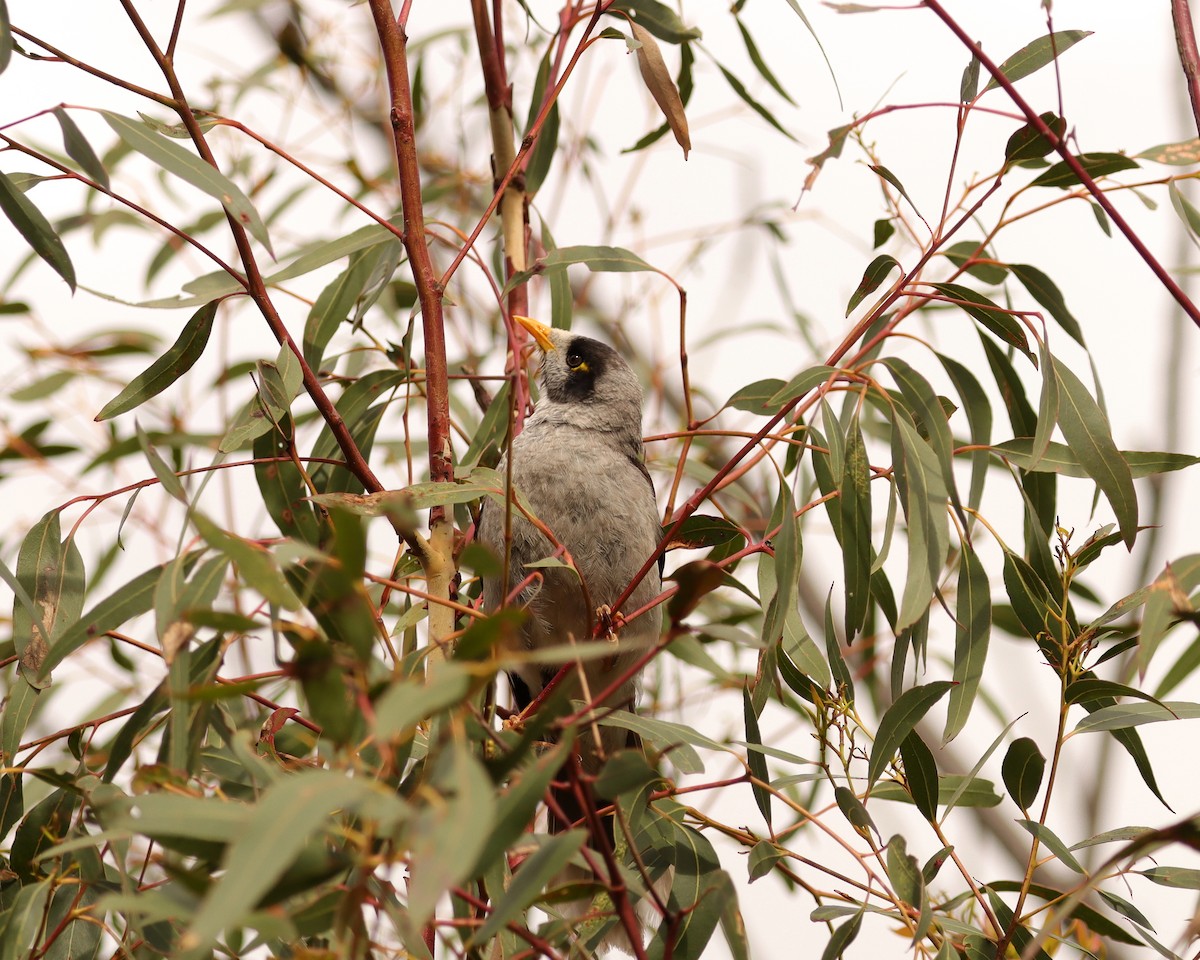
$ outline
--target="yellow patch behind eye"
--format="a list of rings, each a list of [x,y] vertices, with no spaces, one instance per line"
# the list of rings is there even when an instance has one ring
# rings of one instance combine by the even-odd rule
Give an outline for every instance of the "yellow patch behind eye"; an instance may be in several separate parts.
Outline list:
[[[586,373],[590,369],[586,361],[580,361],[576,366],[571,369]]]

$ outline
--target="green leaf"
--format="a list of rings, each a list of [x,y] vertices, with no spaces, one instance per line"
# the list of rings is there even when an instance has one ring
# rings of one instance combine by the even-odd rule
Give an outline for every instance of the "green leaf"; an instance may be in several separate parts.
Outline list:
[[[873,785],[894,757],[903,741],[925,715],[946,693],[954,685],[949,681],[935,681],[928,684],[911,688],[900,695],[885,712],[880,720],[875,741],[871,749],[868,767],[868,784]]]
[[[95,417],[97,421],[107,420],[133,409],[166,389],[191,368],[201,356],[208,341],[219,304],[214,302],[203,306],[188,320],[176,341],[144,371],[133,378],[119,394],[107,403]]]
[[[1154,927],[1141,911],[1132,903],[1117,895],[1105,890],[1096,890],[1097,894],[1114,910],[1133,922],[1146,929],[1154,931]]]
[[[85,577],[82,558],[73,540],[61,544],[60,512],[53,510],[44,515],[24,537],[18,556],[15,578],[4,566],[0,571],[14,593],[12,624],[14,651],[19,659],[19,675],[39,690],[49,685],[48,675],[41,672],[55,635],[63,632],[64,626],[77,620],[82,609]]]
[[[1025,264],[1010,264],[1009,268],[1030,294],[1073,339],[1084,346],[1084,338],[1078,322],[1067,308],[1062,293],[1049,277],[1038,268]]]
[[[209,945],[221,931],[236,928],[264,895],[303,851],[313,833],[330,824],[331,815],[364,807],[370,802],[371,813],[398,820],[406,808],[399,798],[365,778],[349,778],[328,770],[308,770],[281,779],[264,792],[244,826],[230,845],[222,862],[223,874],[210,888],[179,944],[185,951]]]
[[[945,488],[940,465],[932,449],[919,435],[903,410],[896,410],[893,417],[892,449],[896,480],[904,508],[908,546],[907,576],[896,626],[901,629],[913,625],[926,611],[947,553],[949,538]]]
[[[968,421],[971,444],[985,446],[991,442],[992,414],[991,403],[975,375],[962,364],[939,353],[938,358],[959,395]],[[976,450],[971,453],[971,476],[967,505],[973,510],[977,510],[981,502],[989,459],[987,450]]]
[[[49,374],[35,381],[27,386],[13,391],[8,394],[8,399],[20,403],[29,403],[47,399],[78,377],[75,370],[60,370]]]
[[[0,926],[0,956],[7,960],[15,960],[36,955],[41,952],[35,949],[37,939],[43,925],[48,902],[55,878],[48,878],[39,882],[18,885],[11,895],[11,907],[1,916],[4,922]]]
[[[730,747],[704,736],[686,725],[631,713],[627,711],[617,710],[597,720],[603,726],[614,726],[634,732],[657,750],[668,755],[673,765],[682,773],[704,773],[704,766],[698,753],[694,750],[693,746],[727,753]]]
[[[587,834],[581,830],[575,830],[548,839],[535,853],[521,864],[504,894],[495,903],[485,922],[467,941],[466,948],[483,943],[500,932],[510,921],[518,920],[523,911],[535,903],[548,883],[561,872],[570,860],[582,848]]]
[[[1183,889],[1200,890],[1200,870],[1187,868],[1167,866],[1160,866],[1152,868],[1133,872],[1140,874],[1158,885],[1174,888]]]
[[[960,82],[960,102],[967,103],[972,102],[977,95],[981,64],[978,58],[973,54],[968,64],[964,69]]]
[[[893,186],[899,193],[909,204],[917,214],[918,217],[924,220],[922,216],[901,182],[889,169],[881,165],[875,165],[873,164],[868,167],[879,176]]]
[[[949,283],[934,283],[930,285],[950,299],[965,312],[1000,339],[1021,351],[1031,362],[1035,362],[1029,347],[1025,330],[1018,320],[991,300],[975,291],[957,284]]]
[[[767,875],[779,861],[786,858],[787,854],[770,842],[763,840],[755,844],[751,849],[747,858],[748,874],[748,879],[750,883]]]
[[[772,826],[771,794],[762,784],[770,783],[770,779],[765,756],[757,751],[750,749],[747,753],[747,761],[751,774],[762,783],[751,782],[754,799],[769,828]],[[755,745],[762,745],[757,716],[752,703],[748,686],[743,686],[743,711],[747,743]]]
[[[439,900],[450,887],[468,877],[494,826],[496,806],[492,784],[482,766],[470,753],[464,744],[456,742],[441,753],[431,785],[435,792],[416,818],[407,834],[411,841],[408,911],[412,926],[419,928],[427,922]]]
[[[701,30],[694,27],[687,27],[679,17],[669,6],[656,0],[619,0],[608,8],[610,12],[620,10],[631,13],[638,24],[659,39],[672,44],[678,44],[702,38]]]
[[[107,171],[78,126],[62,107],[57,107],[52,111],[61,128],[65,150],[69,157],[75,161],[88,176],[106,190],[110,187]]]
[[[398,735],[411,736],[416,724],[463,701],[470,687],[471,676],[465,667],[454,662],[445,662],[431,672],[427,680],[402,680],[392,684],[375,705],[375,733],[381,739],[390,739]]]
[[[1168,185],[1168,194],[1173,208],[1181,221],[1193,239],[1200,237],[1200,212],[1184,195],[1175,183],[1171,181]]]
[[[900,744],[901,757],[904,765],[905,782],[919,812],[929,821],[936,821],[938,796],[938,776],[936,762],[930,749],[914,730]]]
[[[309,312],[304,329],[302,344],[303,357],[313,370],[319,370],[323,361],[325,349],[341,324],[347,320],[356,302],[363,293],[380,256],[393,241],[388,239],[351,255],[348,267],[321,291]]]
[[[928,445],[936,457],[944,487],[964,527],[968,524],[958,495],[953,463],[954,445],[945,410],[939,397],[931,384],[905,361],[897,357],[890,357],[883,361],[891,372],[905,399],[928,440]]]
[[[47,219],[25,195],[8,175],[0,173],[0,209],[35,252],[39,256],[56,271],[74,292],[76,285],[75,271],[67,251],[60,238]]]
[[[976,258],[980,257],[994,259],[984,247],[981,241],[967,240],[950,245],[939,252],[958,267],[965,269],[967,273],[988,284],[998,284],[1003,282],[1008,274],[1008,266],[993,262],[985,262]]]
[[[1040,789],[1045,766],[1045,761],[1033,739],[1023,737],[1016,740],[1010,745],[1002,764],[1002,775],[1006,788],[1016,804],[1024,811],[1032,805]]]
[[[847,429],[844,467],[839,491],[841,505],[843,570],[845,581],[845,635],[848,644],[854,637],[864,626],[870,606],[870,583],[872,558],[870,468],[858,416],[857,409]]]
[[[1032,123],[1026,123],[1009,138],[1005,150],[1005,160],[1007,164],[1017,164],[1030,160],[1039,159],[1056,149],[1050,140]],[[1040,115],[1041,122],[1061,141],[1066,131],[1066,121],[1052,112],[1047,112]]]
[[[1092,31],[1066,30],[1056,32],[1047,36],[1039,37],[1008,58],[1000,65],[999,70],[1011,83],[1028,76],[1044,67],[1081,40],[1091,35]],[[984,88],[984,92],[999,86],[998,82],[992,77]]]
[[[256,362],[257,380],[257,393],[237,414],[221,439],[217,449],[224,453],[233,452],[275,428],[280,427],[290,431],[290,403],[301,387],[303,373],[297,358],[286,342],[281,348],[274,361],[260,360]]]
[[[57,636],[39,673],[39,678],[45,678],[62,660],[91,639],[118,628],[129,620],[151,610],[155,588],[165,566],[159,565],[136,576],[94,606],[84,615],[69,625],[64,624],[64,631]]]
[[[751,383],[739,389],[723,404],[722,409],[730,407],[759,415],[771,416],[778,412],[776,407],[772,405],[773,398],[787,386],[783,380],[772,378]]]
[[[753,97],[738,78],[718,61],[713,60],[729,85],[740,99],[771,126],[794,143],[797,139],[787,130],[781,124],[767,108]]]
[[[993,783],[988,780],[971,776],[953,775],[941,775],[938,779],[938,803],[943,809],[942,822],[953,807],[978,807],[989,808],[999,805],[1003,799],[996,791]],[[887,800],[912,804],[913,800],[909,791],[896,781],[882,781],[872,789],[871,797],[873,801]]]
[[[1184,701],[1167,701],[1160,703],[1117,704],[1098,709],[1079,721],[1074,731],[1078,733],[1121,730],[1145,724],[1166,721],[1200,718],[1200,703]]]
[[[807,158],[806,162],[812,167],[806,178],[802,189],[804,193],[812,188],[825,162],[840,157],[849,134],[854,128],[855,124],[847,124],[828,130],[829,145],[820,154]]]
[[[657,272],[655,268],[631,251],[621,247],[594,245],[577,245],[575,246],[561,247],[549,252],[538,263],[540,269],[535,272],[546,272],[563,269],[571,265],[580,263],[584,264],[593,272],[640,272],[644,271]]]
[[[878,835],[878,831],[866,808],[852,790],[844,786],[839,786],[835,788],[835,800],[840,810],[855,831],[865,838],[870,840],[871,834]]]
[[[876,290],[893,269],[898,269],[903,276],[904,269],[895,258],[887,254],[880,254],[867,267],[858,286],[850,298],[845,314],[847,318],[864,298]]]
[[[1144,674],[1177,613],[1181,597],[1187,597],[1200,583],[1200,554],[1192,554],[1172,560],[1151,586],[1151,591],[1146,600],[1137,658],[1139,671]]]
[[[956,630],[953,676],[956,685],[950,692],[943,742],[951,741],[965,726],[975,700],[986,662],[991,630],[991,608],[990,587],[987,574],[974,549],[968,543],[962,543],[957,587]]]
[[[1026,830],[1055,855],[1060,862],[1069,869],[1082,875],[1086,872],[1063,841],[1047,827],[1039,822],[1025,819],[1019,819],[1015,821]]]
[[[1128,685],[1091,676],[1085,676],[1070,683],[1064,692],[1063,698],[1065,703],[1070,704],[1078,703],[1083,704],[1091,703],[1101,700],[1108,700],[1105,706],[1110,705],[1115,697],[1129,697],[1155,703],[1160,706],[1164,706],[1156,697]]]
[[[559,107],[556,101],[551,106],[526,163],[524,191],[527,197],[534,197],[545,181],[557,152],[560,123]],[[552,61],[553,45],[547,45],[546,52],[540,62],[530,97],[530,106],[524,130],[526,136],[530,136],[543,104]],[[550,252],[556,246],[552,243],[544,248]],[[543,229],[545,233],[545,224],[543,220]]]
[[[6,0],[0,0],[0,74],[6,69],[10,62],[14,44],[11,31],[11,24],[7,7]]]
[[[572,325],[574,306],[574,293],[567,271],[552,271],[546,278],[551,300],[551,326],[556,329],[569,330]],[[549,254],[557,251],[558,247],[544,218],[542,224],[542,246]],[[478,441],[478,434],[472,442],[473,448]],[[498,398],[503,391],[497,391]],[[507,423],[507,405],[505,409]],[[506,382],[505,389],[509,386]]]
[[[1078,458],[1067,445],[1053,442],[1048,445],[1045,454],[1035,462],[1033,456],[1033,437],[1019,437],[994,445],[993,448],[1022,469],[1086,479],[1090,476],[1081,464]],[[1188,468],[1200,463],[1200,457],[1179,453],[1148,451],[1119,451],[1120,456],[1129,467],[1132,478],[1136,479]]]
[[[694,514],[686,518],[667,546],[666,550],[681,549],[698,549],[715,546],[729,542],[741,535],[739,527],[722,517]],[[663,536],[671,529],[669,525],[662,528]]]
[[[836,369],[825,365],[817,365],[806,369],[794,377],[772,395],[765,405],[775,411],[810,392],[836,375]],[[760,381],[764,384],[775,381]]]
[[[1137,534],[1138,503],[1130,469],[1114,442],[1106,415],[1069,366],[1054,360],[1053,367],[1061,387],[1059,423],[1068,445],[1086,471],[1107,498],[1113,510],[1127,546],[1131,549]]]
[[[129,147],[145,156],[158,166],[219,201],[232,219],[243,227],[274,256],[266,226],[251,202],[239,188],[216,168],[188,150],[155,132],[144,123],[107,111],[100,111],[107,123]]]
[[[200,534],[209,545],[229,558],[237,567],[240,578],[250,587],[258,592],[269,602],[288,610],[299,610],[303,605],[283,575],[273,555],[257,545],[223,530],[201,513],[193,511],[192,520]]]
[[[532,765],[525,767],[496,801],[494,827],[468,875],[480,874],[517,840],[524,836],[526,827],[550,784],[562,767],[564,756],[569,752],[570,742],[561,742],[535,760]]]
[[[737,25],[749,58],[762,78],[782,97],[789,103],[795,106],[795,102],[783,87],[765,62],[753,38],[740,18],[735,15],[735,21]]]
[[[1093,180],[1125,170],[1136,169],[1140,166],[1133,160],[1123,154],[1098,152],[1094,153],[1076,155],[1074,158],[1085,173]],[[1080,183],[1079,177],[1066,161],[1061,161],[1052,166],[1032,181],[1030,186],[1053,187],[1061,189],[1069,189]]]
[[[847,949],[857,936],[861,927],[863,911],[859,910],[850,920],[834,929],[823,951],[821,960],[839,960]]]

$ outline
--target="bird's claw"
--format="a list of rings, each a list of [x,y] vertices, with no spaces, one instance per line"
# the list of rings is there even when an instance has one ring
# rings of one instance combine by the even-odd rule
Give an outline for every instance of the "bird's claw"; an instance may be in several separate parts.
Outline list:
[[[612,642],[617,641],[619,633],[625,626],[625,619],[619,611],[615,612],[606,604],[599,607],[596,612],[597,621],[600,627],[600,633]]]

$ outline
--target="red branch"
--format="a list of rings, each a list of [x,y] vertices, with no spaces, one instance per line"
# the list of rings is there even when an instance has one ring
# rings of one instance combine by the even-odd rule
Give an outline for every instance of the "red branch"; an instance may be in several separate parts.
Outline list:
[[[977,59],[1025,116],[1029,124],[1050,143],[1075,175],[1122,233],[1130,244],[1193,322],[1200,328],[1200,310],[1153,255],[1068,148],[1066,142],[1060,138],[1042,121],[1037,113],[1016,90],[1012,83],[997,66],[946,11],[938,0],[923,0],[923,4],[936,15]]]
[[[369,0],[382,52],[391,99],[390,115],[403,209],[405,244],[420,302],[424,335],[430,475],[434,482],[453,480],[453,463],[451,453],[448,384],[443,312],[443,286],[434,270],[425,234],[420,171],[416,149],[413,104],[407,57],[407,35],[392,13],[388,0]],[[431,524],[444,516],[444,507],[435,507],[431,512]]]

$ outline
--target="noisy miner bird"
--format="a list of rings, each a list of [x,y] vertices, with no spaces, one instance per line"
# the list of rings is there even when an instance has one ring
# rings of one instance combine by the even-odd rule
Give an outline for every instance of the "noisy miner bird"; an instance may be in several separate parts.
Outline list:
[[[661,535],[653,484],[643,460],[641,385],[625,360],[606,343],[517,316],[542,352],[541,394],[535,410],[511,445],[513,483],[535,515],[569,553],[578,574],[558,566],[537,568],[542,577],[522,590],[516,602],[529,612],[515,642],[526,651],[591,642],[597,617],[604,617],[654,550]],[[607,641],[614,644],[613,653],[581,660],[572,680],[571,696],[590,700],[610,685],[660,633],[661,616],[653,611],[621,625]],[[525,565],[554,555],[557,546],[513,507],[507,584],[499,576],[485,579],[483,591],[484,610],[495,610],[509,593],[533,572]],[[525,708],[560,670],[559,665],[527,663],[510,672],[516,708]],[[627,732],[609,727],[580,736],[579,746],[586,770],[597,770],[605,755],[627,744]],[[493,502],[482,511],[477,539],[501,558],[505,550],[505,511]],[[637,610],[660,593],[661,565],[650,568],[623,606],[625,610]],[[606,705],[631,707],[637,692],[637,678],[631,678],[606,700]]]
[[[499,575],[484,579],[483,608],[494,611],[534,570],[542,576],[522,589],[515,601],[529,613],[509,647],[515,653],[593,642],[593,625],[600,621],[616,628],[600,642],[613,646],[598,657],[580,658],[567,683],[570,697],[591,701],[606,690],[660,634],[661,617],[656,609],[626,623],[611,615],[613,606],[651,555],[661,535],[652,480],[643,461],[641,386],[626,361],[607,344],[517,316],[542,352],[540,399],[510,449],[513,483],[533,513],[555,538],[553,542],[513,506],[506,583]],[[580,733],[575,743],[584,769],[595,773],[609,754],[639,742],[624,729],[593,725]],[[560,670],[559,664],[526,662],[509,672],[515,707],[524,710]],[[477,539],[500,557],[505,552],[505,511],[493,502],[485,505],[477,527]],[[551,790],[555,801],[548,817],[551,831],[556,833],[585,818],[575,792],[569,787]],[[639,609],[660,593],[661,564],[651,566],[623,606],[627,610]],[[635,676],[622,683],[601,705],[632,709],[639,685]],[[566,548],[577,572],[554,566],[530,568],[526,565],[554,555],[558,544]],[[597,944],[634,953],[625,930],[618,925]],[[611,816],[599,837],[593,827],[590,845],[611,844],[616,840]],[[554,884],[589,879],[590,872],[569,866]],[[565,915],[579,918],[591,910],[585,901],[561,905]],[[661,895],[671,882],[669,872],[654,884]]]

